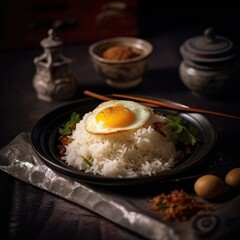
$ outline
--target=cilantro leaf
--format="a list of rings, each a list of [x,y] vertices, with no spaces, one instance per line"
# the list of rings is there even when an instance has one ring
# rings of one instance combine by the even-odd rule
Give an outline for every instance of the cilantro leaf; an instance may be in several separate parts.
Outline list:
[[[179,116],[175,116],[169,115],[170,116],[166,116],[166,121],[169,128],[177,137],[179,141],[187,145],[195,145],[198,139],[197,136],[198,134],[197,129],[188,122],[183,119],[183,118]]]
[[[74,129],[76,124],[80,121],[80,115],[75,112],[73,112],[69,121],[68,121],[60,128],[59,129],[59,133],[62,135],[67,135],[72,133],[73,129]]]

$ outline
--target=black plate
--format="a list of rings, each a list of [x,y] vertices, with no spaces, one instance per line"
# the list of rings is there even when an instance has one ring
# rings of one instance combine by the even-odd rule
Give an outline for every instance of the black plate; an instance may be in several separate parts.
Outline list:
[[[152,176],[148,176],[129,178],[112,178],[94,175],[90,173],[86,173],[65,164],[61,159],[58,153],[57,146],[59,144],[58,139],[58,130],[60,126],[68,120],[73,112],[77,112],[82,116],[86,113],[93,110],[101,101],[91,98],[87,98],[79,101],[68,104],[54,110],[41,118],[32,129],[31,139],[33,148],[37,154],[43,161],[46,165],[64,175],[75,179],[76,180],[94,184],[107,185],[125,185],[138,184],[159,181],[177,177],[177,176],[186,172],[194,168],[203,162],[216,143],[217,138],[217,134],[214,128],[207,118],[200,114],[189,114],[171,110],[157,109],[157,111],[163,113],[163,114],[180,115],[187,121],[191,122],[198,130],[200,135],[200,141],[195,148],[192,155],[182,163],[171,170],[168,170]],[[169,102],[168,100],[158,99],[159,100]]]

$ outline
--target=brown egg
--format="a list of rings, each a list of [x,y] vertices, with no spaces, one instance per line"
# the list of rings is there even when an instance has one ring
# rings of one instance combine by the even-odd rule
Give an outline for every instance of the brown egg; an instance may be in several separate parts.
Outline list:
[[[197,179],[194,185],[194,189],[197,195],[203,198],[208,199],[214,198],[221,195],[224,191],[225,189],[224,182],[218,177],[214,175],[208,174],[210,175],[204,175]]]
[[[235,168],[231,170],[230,170],[226,176],[225,179],[226,184],[231,187],[236,188],[240,188],[240,168]]]

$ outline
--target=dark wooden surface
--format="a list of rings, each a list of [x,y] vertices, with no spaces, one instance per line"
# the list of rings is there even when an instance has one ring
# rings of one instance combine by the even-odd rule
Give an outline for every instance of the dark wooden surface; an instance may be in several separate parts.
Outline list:
[[[88,210],[82,208],[60,198],[17,180],[0,171],[0,219],[1,239],[131,239],[142,239],[141,237],[118,226]],[[72,67],[77,79],[79,87],[74,100],[85,97],[82,92],[87,89],[103,94],[122,92],[130,94],[140,94],[167,99],[191,106],[236,114],[240,114],[239,74],[230,90],[226,90],[226,95],[212,99],[193,95],[182,83],[179,78],[178,69],[181,58],[179,51],[180,45],[189,37],[202,34],[204,29],[202,25],[191,24],[160,31],[156,34],[142,35],[153,44],[154,50],[151,59],[149,69],[144,76],[142,84],[137,88],[126,91],[119,91],[108,87],[100,76],[94,71],[88,56],[88,48],[91,42],[70,44],[64,44],[63,51],[74,59]],[[0,58],[0,147],[4,146],[22,131],[30,132],[35,123],[46,113],[69,102],[45,102],[37,99],[32,86],[32,80],[35,73],[33,58],[42,53],[42,48],[37,48],[1,50]],[[239,121],[216,117],[208,115],[208,119],[214,124],[218,132],[219,137],[216,148],[219,153],[234,159],[239,159],[240,153],[239,145],[240,131]]]

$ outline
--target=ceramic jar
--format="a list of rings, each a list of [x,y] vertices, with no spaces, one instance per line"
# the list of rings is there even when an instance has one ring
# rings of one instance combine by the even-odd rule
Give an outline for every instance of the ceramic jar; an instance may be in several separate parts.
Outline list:
[[[234,65],[236,53],[234,46],[231,40],[222,36],[215,35],[213,28],[209,28],[204,31],[204,35],[191,38],[187,40],[181,45],[180,50],[183,60],[180,64],[179,69],[180,78],[185,86],[190,89],[193,93],[208,96],[217,96],[223,94],[226,89],[226,87],[230,85],[233,78],[234,72]]]
[[[48,37],[41,41],[41,45],[44,49],[44,53],[38,57],[34,58],[34,63],[36,67],[36,73],[33,79],[33,86],[37,93],[37,97],[42,100],[48,101],[52,101],[67,100],[73,97],[77,86],[75,79],[71,71],[70,66],[72,60],[64,55],[61,50],[62,45],[62,41],[56,36],[54,30],[50,29],[48,33]]]

